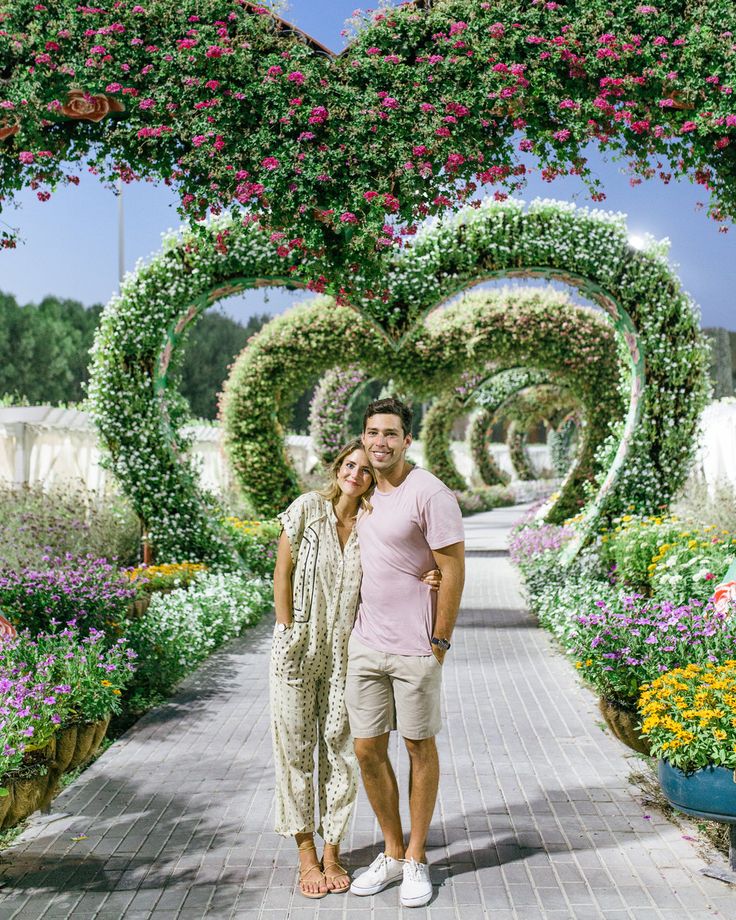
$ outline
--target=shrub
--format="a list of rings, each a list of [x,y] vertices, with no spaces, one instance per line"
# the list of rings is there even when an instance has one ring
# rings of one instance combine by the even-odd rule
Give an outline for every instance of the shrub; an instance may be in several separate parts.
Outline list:
[[[83,555],[88,553],[109,559],[116,559],[122,566],[138,562],[140,545],[140,525],[127,500],[116,494],[102,496],[83,488],[66,485],[47,489],[30,485],[19,489],[4,485],[0,490],[0,568],[18,569],[29,566],[41,566],[45,556]]]
[[[244,520],[233,517],[229,517],[226,521],[226,527],[231,540],[248,571],[255,575],[268,576],[272,575],[274,570],[277,550],[281,529],[280,524],[275,520]]]
[[[491,510],[495,508],[513,505],[516,501],[513,492],[503,486],[498,485],[477,488],[465,491],[454,491],[456,496],[463,516]]]
[[[139,663],[127,705],[133,711],[141,711],[162,700],[180,680],[189,674],[222,643],[239,634],[244,627],[255,624],[272,605],[272,589],[269,583],[245,578],[240,574],[210,573],[197,574],[189,588],[179,588],[170,593],[154,595],[144,616],[130,623],[127,632],[127,640],[138,655]]]
[[[43,631],[56,624],[77,621],[87,629],[115,628],[126,615],[127,607],[137,592],[123,573],[104,559],[96,558],[92,555],[77,557],[68,554],[57,558],[43,557],[41,568],[30,567],[0,574],[0,608],[4,609],[12,623],[19,628],[27,628],[32,632]]]

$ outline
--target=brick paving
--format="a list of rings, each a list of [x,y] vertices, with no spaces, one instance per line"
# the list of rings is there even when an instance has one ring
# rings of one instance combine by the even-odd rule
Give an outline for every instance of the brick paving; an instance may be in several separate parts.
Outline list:
[[[472,520],[476,554],[470,554],[464,605],[445,673],[444,704],[447,725],[440,737],[442,775],[440,799],[429,843],[435,895],[425,914],[430,920],[682,920],[736,917],[736,890],[698,874],[703,862],[682,830],[641,805],[626,777],[638,760],[601,728],[593,697],[576,683],[575,673],[524,609],[515,572],[498,552],[483,552],[478,519]],[[265,623],[215,655],[168,704],[147,715],[56,800],[49,818],[36,817],[11,850],[4,851],[0,868],[0,920],[198,920],[340,920],[404,920],[413,912],[400,909],[397,886],[367,900],[339,894],[311,903],[295,893],[295,847],[272,833],[271,801],[273,788],[267,705],[267,657],[270,629]],[[345,851],[349,865],[363,866],[376,854],[377,829],[363,795]],[[484,516],[483,526],[497,531],[485,546],[495,548],[515,516],[506,511]],[[394,743],[400,783],[406,786],[407,760]]]

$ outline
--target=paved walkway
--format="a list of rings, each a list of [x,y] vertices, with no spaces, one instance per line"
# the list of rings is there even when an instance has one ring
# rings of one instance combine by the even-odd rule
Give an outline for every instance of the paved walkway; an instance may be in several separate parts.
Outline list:
[[[736,891],[698,874],[702,861],[681,830],[640,805],[626,777],[636,760],[600,727],[592,696],[577,685],[574,672],[523,608],[514,571],[503,556],[470,556],[463,610],[446,668],[444,698],[447,726],[440,737],[442,768],[441,795],[430,841],[430,859],[437,892],[425,916],[432,920],[600,920],[686,920],[736,916]],[[145,717],[56,800],[50,819],[35,819],[14,847],[2,855],[0,920],[175,920],[339,920],[406,920],[413,912],[400,910],[396,886],[369,900],[336,894],[312,903],[295,894],[295,848],[271,832],[272,774],[267,707],[266,662],[270,630],[265,623],[211,659],[168,704]],[[345,852],[351,866],[365,865],[376,853],[377,830],[363,796]],[[486,526],[504,533],[513,517],[507,510],[483,517]],[[407,783],[404,754],[397,759],[402,788]],[[479,536],[476,518],[467,524]]]

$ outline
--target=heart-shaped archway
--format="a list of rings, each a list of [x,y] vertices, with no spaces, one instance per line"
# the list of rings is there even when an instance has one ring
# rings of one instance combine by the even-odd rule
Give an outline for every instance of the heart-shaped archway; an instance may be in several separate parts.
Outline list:
[[[692,305],[665,258],[657,250],[635,251],[628,244],[623,218],[546,201],[526,208],[517,203],[489,204],[424,231],[412,247],[385,266],[391,296],[380,310],[417,317],[414,325],[397,340],[386,337],[375,324],[346,306],[302,309],[273,322],[238,358],[226,390],[223,415],[232,459],[244,485],[261,511],[273,511],[292,499],[300,487],[285,454],[278,419],[281,405],[308,380],[333,366],[359,361],[365,353],[390,378],[399,363],[408,390],[440,392],[470,368],[483,368],[499,354],[476,324],[482,312],[451,307],[419,321],[432,307],[478,281],[508,275],[554,277],[576,286],[607,311],[630,369],[622,380],[611,381],[629,400],[626,424],[610,436],[600,463],[608,471],[586,521],[631,503],[645,511],[666,503],[683,478],[693,450],[695,428],[706,391],[706,352]],[[210,302],[248,286],[278,283],[298,286],[300,275],[282,276],[264,230],[229,220],[214,225],[207,236],[189,233],[168,239],[161,253],[129,279],[103,314],[93,356],[90,402],[113,470],[148,528],[149,538],[163,559],[200,559],[229,553],[210,507],[203,503],[177,427],[181,414],[175,391],[175,365],[190,326]],[[545,319],[545,337],[521,328],[516,364],[535,365],[541,343],[556,361],[553,342],[576,333],[573,318],[556,323],[552,314]],[[511,313],[497,328],[504,341],[512,342],[516,317]],[[228,248],[220,243],[227,230]]]

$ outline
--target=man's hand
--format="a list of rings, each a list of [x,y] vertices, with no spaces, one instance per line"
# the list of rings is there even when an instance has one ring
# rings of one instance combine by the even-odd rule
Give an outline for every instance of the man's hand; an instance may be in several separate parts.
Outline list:
[[[436,645],[432,644],[432,653],[439,663],[441,665],[443,665],[444,659],[447,652]]]

